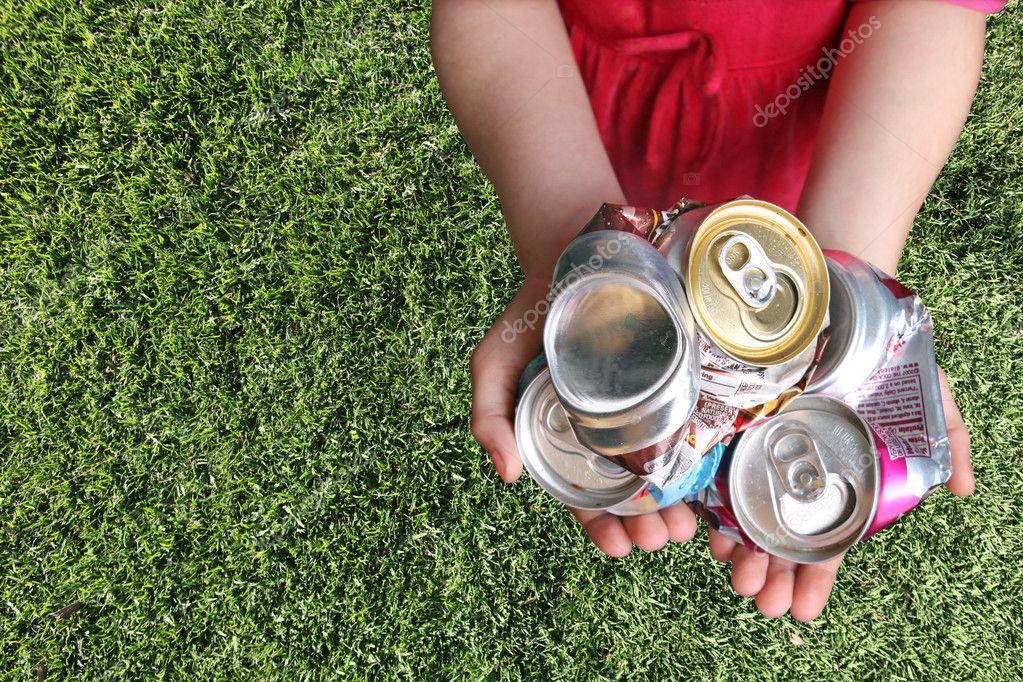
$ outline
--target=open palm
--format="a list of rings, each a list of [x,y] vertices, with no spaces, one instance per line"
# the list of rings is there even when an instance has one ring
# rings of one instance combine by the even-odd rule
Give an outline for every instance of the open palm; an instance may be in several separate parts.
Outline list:
[[[829,597],[842,557],[818,564],[799,564],[740,545],[724,535],[710,529],[710,551],[715,560],[732,563],[732,587],[738,594],[755,597],[757,607],[764,616],[777,617],[789,612],[795,618],[806,621],[816,618],[822,611]],[[942,397],[952,454],[953,473],[946,485],[950,492],[959,496],[967,496],[973,492],[974,481],[970,458],[969,435],[943,372],[939,372],[941,384]]]

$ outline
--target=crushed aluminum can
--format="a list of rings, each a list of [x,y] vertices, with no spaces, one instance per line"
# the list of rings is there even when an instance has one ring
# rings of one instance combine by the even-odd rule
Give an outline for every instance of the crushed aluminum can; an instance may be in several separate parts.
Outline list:
[[[807,391],[842,398],[859,388],[888,357],[890,342],[894,340],[901,308],[896,297],[869,264],[844,252],[826,250],[825,255],[828,267],[831,292],[829,308],[830,315],[829,340]]]
[[[825,323],[828,306],[829,284],[826,264],[820,248],[807,229],[793,216],[779,207],[751,199],[740,199],[720,205],[703,218],[687,244],[683,273],[689,303],[701,334],[714,348],[740,363],[761,368],[779,365],[801,356],[815,342]]]
[[[798,563],[817,563],[837,557],[872,530],[886,490],[882,480],[886,473],[876,445],[875,435],[858,415],[842,402],[828,397],[804,395],[793,399],[779,415],[742,433],[730,444],[712,485],[693,498],[694,506],[707,522],[735,540]]]
[[[582,230],[581,234],[609,230],[625,232],[638,236],[649,242],[662,254],[666,253],[676,234],[676,222],[679,216],[692,211],[709,210],[707,204],[689,199],[682,198],[668,210],[659,210],[608,203],[604,203]]]
[[[569,425],[568,418],[557,397],[542,355],[527,367],[520,381],[520,395],[516,412],[515,431],[518,448],[526,471],[548,494],[571,507],[590,510],[602,510],[621,516],[642,514],[679,503],[685,496],[693,494],[712,480],[724,449],[721,445],[688,471],[686,475],[663,489],[652,485],[607,458],[594,453],[580,443]]]
[[[675,237],[662,237],[668,262],[682,275],[696,323],[701,367],[701,392],[731,406],[750,410],[771,401],[807,380],[817,353],[822,329],[827,325],[829,286],[825,262],[819,246],[803,225],[792,215],[766,202],[745,198],[687,211],[674,220]]]
[[[679,278],[657,251],[643,238],[623,231],[603,230],[582,234],[568,246],[558,261],[552,286],[553,299],[545,321],[544,344],[553,386],[576,437],[585,447],[658,484],[682,477],[697,462],[682,445],[683,430],[696,405],[699,387],[693,322]]]
[[[779,415],[743,432],[733,440],[721,463],[713,483],[686,499],[711,526],[738,542],[799,563],[818,563],[840,555],[855,543],[882,530],[919,505],[947,476],[933,459],[913,455],[912,446],[890,430],[867,421],[847,404],[828,396],[804,394],[790,401]]]
[[[886,496],[871,533],[886,526],[915,506],[951,476],[951,456],[934,348],[932,319],[919,297],[911,290],[877,269],[847,253],[827,252],[833,286],[831,339],[808,391],[840,398],[852,407],[879,435],[885,448],[886,486],[903,492]]]

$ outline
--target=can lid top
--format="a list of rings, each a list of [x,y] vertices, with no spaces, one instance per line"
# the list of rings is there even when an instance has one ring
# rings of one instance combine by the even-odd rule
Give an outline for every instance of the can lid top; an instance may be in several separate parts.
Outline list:
[[[729,491],[734,512],[743,530],[757,545],[778,556],[803,563],[824,561],[839,555],[863,536],[873,517],[879,494],[879,462],[868,428],[853,410],[839,401],[828,397],[804,395],[796,398],[776,417],[743,433],[734,448],[729,476]]]
[[[559,393],[573,411],[606,415],[627,411],[654,395],[677,374],[679,368],[692,353],[680,313],[644,280],[624,270],[606,270],[586,275],[561,290],[552,305],[545,323],[544,341]]]
[[[750,199],[727,202],[707,215],[693,236],[686,270],[686,292],[699,328],[719,348],[739,361],[756,366],[768,366],[783,363],[795,357],[812,343],[823,326],[828,307],[829,287],[826,263],[818,244],[798,219],[782,209],[769,203]]]
[[[644,490],[646,482],[606,458],[592,452],[578,442],[569,423],[567,415],[558,400],[551,383],[549,370],[543,369],[522,394],[516,413],[515,432],[517,444],[525,467],[533,479],[550,494],[565,504],[577,508],[593,510],[607,509],[630,499]]]

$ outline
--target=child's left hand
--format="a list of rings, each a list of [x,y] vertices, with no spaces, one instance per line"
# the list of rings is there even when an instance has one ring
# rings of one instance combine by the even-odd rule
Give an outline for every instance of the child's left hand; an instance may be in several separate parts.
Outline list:
[[[754,596],[759,612],[768,617],[777,617],[789,612],[798,620],[809,622],[821,614],[830,595],[842,557],[818,564],[799,564],[739,545],[721,533],[710,530],[710,552],[717,561],[732,561],[732,587],[739,595]],[[953,473],[945,486],[956,496],[968,496],[974,491],[974,480],[970,457],[970,441],[968,432],[959,410],[952,396],[944,373],[939,371],[945,415],[952,454]]]

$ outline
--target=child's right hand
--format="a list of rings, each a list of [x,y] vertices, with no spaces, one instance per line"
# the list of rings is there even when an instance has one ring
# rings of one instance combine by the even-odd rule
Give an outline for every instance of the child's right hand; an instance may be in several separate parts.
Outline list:
[[[497,472],[506,483],[514,482],[522,473],[522,464],[517,448],[514,432],[515,394],[518,380],[525,367],[541,350],[543,317],[537,313],[547,310],[541,303],[548,295],[549,279],[527,278],[509,305],[481,341],[471,357],[472,393],[472,414],[471,429],[474,437],[490,456]],[[610,556],[620,557],[629,554],[634,544],[645,552],[660,549],[669,541],[682,542],[690,540],[695,533],[696,521],[694,514],[684,503],[640,516],[620,517],[605,512],[569,509],[598,548]]]

